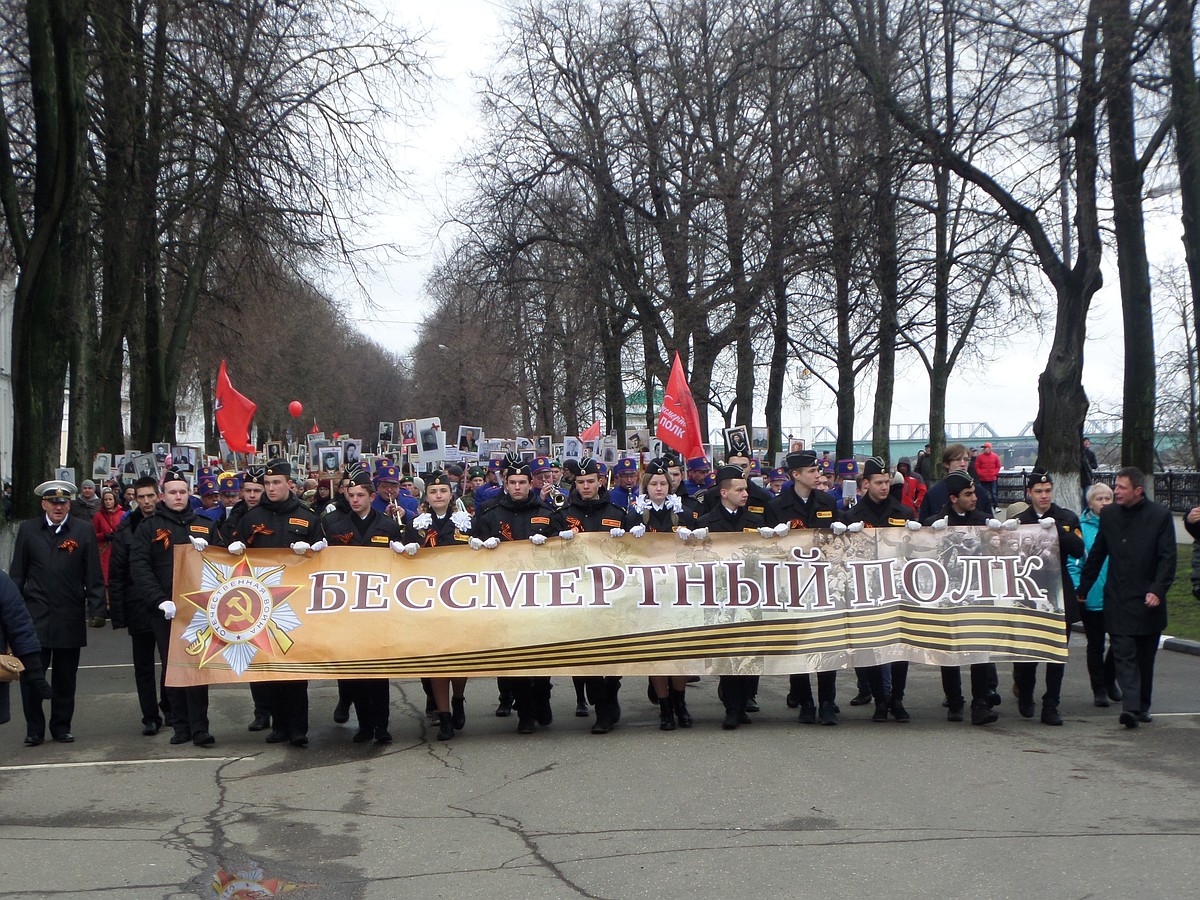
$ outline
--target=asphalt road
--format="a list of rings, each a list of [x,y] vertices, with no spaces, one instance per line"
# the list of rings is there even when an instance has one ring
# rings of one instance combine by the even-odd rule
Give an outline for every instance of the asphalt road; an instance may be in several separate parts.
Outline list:
[[[418,682],[392,682],[392,746],[352,745],[353,724],[333,725],[334,685],[313,683],[311,747],[269,746],[247,730],[251,706],[245,687],[212,690],[213,749],[168,746],[168,733],[142,738],[124,632],[90,632],[72,744],[23,748],[21,713],[0,730],[0,897],[191,898],[235,895],[237,873],[303,898],[465,897],[511,898],[922,897],[998,898],[1189,895],[1200,878],[1200,656],[1160,653],[1153,723],[1129,733],[1117,725],[1117,710],[1092,707],[1078,638],[1074,638],[1059,729],[1019,718],[1006,685],[1000,722],[984,728],[946,722],[937,670],[913,666],[907,700],[912,723],[872,724],[868,707],[851,708],[852,674],[840,677],[841,726],[800,726],[785,705],[786,678],[763,678],[755,724],[723,733],[713,679],[688,688],[697,727],[662,734],[640,678],[625,679],[622,722],[611,735],[592,736],[589,720],[574,718],[570,681],[556,678],[555,724],[530,737],[515,734],[515,718],[494,718],[495,689],[491,679],[468,683],[468,727],[450,743],[433,742]]]

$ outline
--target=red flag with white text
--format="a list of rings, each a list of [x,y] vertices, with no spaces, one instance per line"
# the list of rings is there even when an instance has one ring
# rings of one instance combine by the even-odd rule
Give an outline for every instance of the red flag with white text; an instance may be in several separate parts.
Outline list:
[[[676,351],[659,418],[655,436],[665,444],[680,452],[685,460],[704,456],[699,413],[685,376],[679,355]]]

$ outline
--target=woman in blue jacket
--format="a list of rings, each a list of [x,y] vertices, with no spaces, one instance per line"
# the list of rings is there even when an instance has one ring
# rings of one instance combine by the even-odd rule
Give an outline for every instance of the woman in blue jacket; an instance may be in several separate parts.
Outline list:
[[[1103,597],[1108,565],[1106,561],[1096,582],[1087,595],[1086,602],[1080,610],[1087,641],[1086,661],[1096,707],[1108,707],[1111,701],[1115,702],[1121,700],[1121,693],[1116,683],[1115,668],[1111,646],[1105,649],[1106,635],[1104,624]],[[1087,507],[1080,519],[1081,529],[1086,553],[1090,551],[1098,533],[1100,510],[1113,502],[1113,492],[1107,484],[1096,482],[1089,487],[1085,495]],[[1075,587],[1079,586],[1084,560],[1071,557],[1068,564]],[[1064,602],[1074,602],[1070,597]]]
[[[41,699],[50,699],[51,689],[44,676],[40,645],[32,619],[17,586],[7,574],[0,572],[0,652],[8,652],[20,659],[26,669],[20,678],[25,690],[31,690]],[[0,725],[10,720],[10,682],[0,680]]]

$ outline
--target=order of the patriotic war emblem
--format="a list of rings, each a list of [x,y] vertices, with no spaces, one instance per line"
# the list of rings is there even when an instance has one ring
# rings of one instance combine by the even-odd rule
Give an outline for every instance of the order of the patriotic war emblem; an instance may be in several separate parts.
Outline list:
[[[205,557],[201,577],[201,590],[180,594],[181,598],[196,608],[182,638],[187,644],[186,653],[199,659],[199,666],[204,667],[220,656],[236,675],[243,675],[260,651],[272,656],[286,654],[295,643],[288,634],[302,624],[286,600],[298,587],[282,585],[283,566],[254,567],[244,557],[231,566],[223,566]]]

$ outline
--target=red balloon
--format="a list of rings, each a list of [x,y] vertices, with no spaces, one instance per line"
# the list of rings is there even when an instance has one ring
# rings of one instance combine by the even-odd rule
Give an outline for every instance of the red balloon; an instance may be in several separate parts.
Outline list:
[[[289,402],[288,409],[291,415],[295,418],[299,418],[303,412],[303,405],[298,401],[293,401]]]

